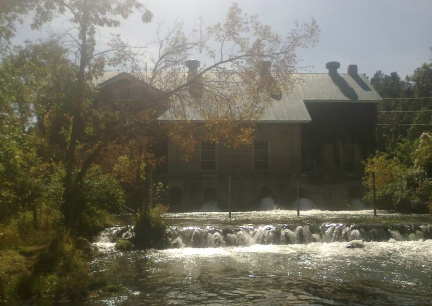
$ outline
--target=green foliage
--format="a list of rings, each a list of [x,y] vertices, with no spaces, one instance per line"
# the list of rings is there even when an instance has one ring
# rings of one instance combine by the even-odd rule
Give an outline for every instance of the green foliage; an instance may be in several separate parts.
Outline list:
[[[92,279],[89,286],[89,290],[94,291],[99,291],[111,293],[117,293],[121,292],[125,290],[124,286],[120,284],[111,284],[105,279]]]
[[[430,124],[432,121],[432,98],[426,98],[424,99],[403,99],[385,100],[378,105],[377,134],[379,148],[381,151],[392,152],[397,149],[397,147],[404,143],[413,145],[414,142],[418,142],[419,135],[423,132],[432,131],[432,127]]]
[[[400,143],[416,141],[421,133],[426,132],[432,132],[432,127],[430,124],[432,120],[432,64],[424,63],[421,67],[417,68],[412,76],[407,76],[406,80],[402,81],[396,72],[386,75],[379,70],[375,74],[370,81],[382,98],[386,98],[383,102],[378,105],[378,125],[377,134],[379,150],[389,152],[393,152]]]
[[[88,255],[81,251],[82,247],[77,246],[78,241],[74,241],[70,236],[63,231],[60,224],[53,221],[50,226],[36,229],[32,226],[31,216],[21,215],[7,225],[2,224],[0,234],[0,299],[8,301],[34,299],[51,301],[72,300],[79,300],[86,297],[89,277],[89,271],[87,263]]]
[[[11,40],[14,36],[17,29],[17,23],[23,23],[24,19],[24,15],[28,13],[35,4],[35,1],[31,0],[2,0],[1,4],[0,25],[0,53],[4,51],[9,45]]]
[[[414,83],[414,96],[417,97],[432,97],[432,63],[424,63],[423,65],[415,70],[413,75],[409,77],[409,80]]]
[[[44,299],[60,301],[64,300],[71,301],[83,300],[87,295],[87,290],[90,277],[87,263],[87,259],[82,252],[75,247],[74,242],[69,235],[60,232],[57,237],[50,243],[48,247],[35,258],[34,270],[32,275],[23,286],[23,289],[29,290],[20,294],[29,296],[26,297],[32,297],[39,296]]]
[[[417,147],[418,145],[418,139],[416,138],[415,140],[405,139],[402,140],[402,142],[397,143],[394,149],[391,154],[398,159],[399,162],[404,165],[411,165],[414,163],[412,153],[413,148]]]
[[[116,243],[115,248],[120,251],[128,251],[132,249],[133,248],[133,244],[129,240],[123,239],[118,239]]]
[[[108,285],[102,288],[101,290],[104,292],[113,293],[117,293],[121,292],[125,290],[125,287],[123,285],[113,284],[108,284]]]
[[[135,233],[135,238],[134,243],[137,247],[142,248],[161,248],[165,246],[164,235],[166,227],[165,223],[163,219],[163,215],[168,211],[168,207],[164,206],[158,203],[155,207],[147,210],[145,210],[143,214],[138,216],[134,229]]]
[[[104,172],[101,167],[95,166],[90,169],[83,183],[81,198],[81,209],[75,221],[76,223],[76,234],[80,236],[91,238],[99,232],[112,224],[113,215],[117,215],[124,212],[125,197],[124,192],[118,182],[113,176]]]
[[[393,152],[393,157],[386,153],[378,152],[372,157],[365,162],[365,174],[363,178],[363,184],[369,191],[364,199],[371,204],[373,201],[373,187],[372,174],[375,174],[376,199],[377,207],[383,209],[394,209],[397,211],[407,213],[411,212],[424,213],[430,210],[432,199],[431,195],[432,189],[431,177],[432,163],[432,139],[430,135],[423,133],[419,142],[415,142],[411,148],[411,152],[408,153],[409,146],[407,142],[398,146],[400,149]]]
[[[373,195],[372,190],[375,182],[376,189],[376,203],[378,208],[385,209],[393,209],[393,194],[394,188],[398,183],[398,177],[403,171],[402,166],[397,159],[391,158],[389,154],[381,152],[376,152],[375,156],[368,158],[364,163],[365,167],[363,180],[363,184],[370,192],[365,197],[365,201],[369,203],[373,203]],[[373,179],[373,174],[375,174],[375,181]]]
[[[383,98],[398,98],[407,97],[411,96],[411,83],[408,81],[402,81],[397,72],[393,72],[389,75],[385,75],[381,70],[378,70],[370,80],[371,84],[380,95]]]
[[[83,193],[88,206],[96,207],[105,210],[110,213],[117,214],[123,213],[124,199],[124,194],[122,189],[118,182],[111,174],[105,173],[102,168],[98,166],[94,166],[89,171],[84,181]]]
[[[5,118],[0,125],[0,180],[2,184],[0,191],[0,210],[3,212],[0,215],[0,222],[15,215],[20,211],[32,209],[32,205],[36,205],[37,200],[43,189],[42,178],[44,174],[44,164],[37,154],[36,148],[32,144],[33,138],[29,135],[23,132],[8,118]]]
[[[28,268],[26,260],[24,256],[20,255],[17,250],[0,250],[0,300],[13,300],[19,297],[18,291],[17,289],[23,281],[25,279],[30,278],[31,272]]]
[[[377,151],[375,155],[367,159],[364,163],[365,167],[363,181],[363,185],[369,189],[372,189],[373,183],[373,174],[375,174],[375,186],[379,188],[384,186],[395,182],[402,171],[402,166],[397,159],[391,158],[389,154],[382,152]]]
[[[427,177],[432,179],[432,134],[428,133],[424,133],[420,136],[420,140],[418,146],[412,154],[414,161],[415,166],[425,171]]]

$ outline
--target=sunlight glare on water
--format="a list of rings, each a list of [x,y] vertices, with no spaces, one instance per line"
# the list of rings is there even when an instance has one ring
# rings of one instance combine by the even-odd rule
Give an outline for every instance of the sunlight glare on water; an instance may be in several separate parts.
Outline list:
[[[170,227],[182,229],[184,243],[177,243],[177,247],[163,250],[120,252],[107,252],[93,263],[95,276],[124,285],[127,291],[117,296],[95,296],[89,305],[292,305],[432,305],[432,241],[430,237],[431,216],[390,214],[382,211],[376,219],[370,211],[352,212],[332,212],[312,211],[302,212],[301,218],[297,218],[294,211],[234,212],[230,221],[225,213],[197,213],[167,214],[166,219]],[[230,235],[234,236],[242,243],[228,244]],[[200,247],[194,247],[194,234],[200,239]],[[272,236],[286,235],[283,243]],[[298,234],[304,238],[294,240]],[[214,243],[215,239],[222,239],[222,242]]]
[[[264,302],[280,304],[291,303],[326,305],[343,305],[347,304],[370,305],[409,305],[430,304],[432,300],[430,274],[431,276],[432,240],[414,241],[364,242],[364,248],[347,248],[348,243],[317,243],[286,245],[255,245],[247,247],[207,248],[193,248],[173,249],[140,253],[123,254],[118,260],[112,276],[136,293],[130,295],[122,305],[142,305],[145,301],[150,304],[165,305],[173,304],[186,305],[198,305],[207,303],[260,304]],[[97,263],[101,269],[105,262],[113,261],[108,257]]]

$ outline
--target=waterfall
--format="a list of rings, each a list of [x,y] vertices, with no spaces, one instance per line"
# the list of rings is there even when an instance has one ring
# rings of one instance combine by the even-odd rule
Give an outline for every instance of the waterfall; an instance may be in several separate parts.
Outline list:
[[[115,250],[116,241],[120,238],[121,239],[129,239],[133,237],[133,228],[130,226],[115,226],[106,229],[99,233],[99,235],[92,240],[94,241],[92,244],[94,249],[103,252],[110,252]]]
[[[320,225],[272,225],[225,227],[199,227],[195,226],[183,227],[172,227],[168,228],[165,235],[169,243],[168,247],[175,248],[191,247],[196,248],[208,248],[250,246],[255,244],[266,245],[280,245],[318,243],[327,243],[361,241],[368,241],[384,242],[392,240],[397,241],[414,241],[432,239],[432,224],[416,225],[407,225],[403,224],[389,225],[382,224],[362,225],[334,223],[324,223]],[[94,240],[93,246],[100,251],[109,252],[114,250],[116,240],[120,238],[127,239],[131,237],[133,228],[116,226],[102,231]]]
[[[350,242],[361,241],[368,241],[384,242],[392,239],[396,241],[410,241],[431,239],[431,225],[386,225],[382,224],[364,225],[327,223],[319,225],[299,225],[295,226],[285,225],[275,225],[224,227],[220,228],[212,227],[188,227],[171,229],[171,247],[175,248],[184,247],[193,247],[197,248],[214,247],[245,246],[249,246],[254,244],[269,245],[306,244],[315,242],[320,243]]]

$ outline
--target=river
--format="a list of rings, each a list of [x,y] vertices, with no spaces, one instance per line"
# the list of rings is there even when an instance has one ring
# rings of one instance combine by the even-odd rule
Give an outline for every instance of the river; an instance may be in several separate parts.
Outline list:
[[[192,213],[166,214],[165,219],[170,228],[171,248],[159,250],[121,252],[113,250],[111,241],[99,240],[94,243],[104,252],[91,263],[95,276],[106,279],[110,282],[123,285],[125,290],[120,293],[94,295],[85,305],[432,305],[432,240],[431,231],[432,217],[428,215],[402,215],[379,211],[376,218],[371,211],[348,212],[316,211],[302,212],[298,218],[295,211],[239,212],[228,218],[228,213]]]

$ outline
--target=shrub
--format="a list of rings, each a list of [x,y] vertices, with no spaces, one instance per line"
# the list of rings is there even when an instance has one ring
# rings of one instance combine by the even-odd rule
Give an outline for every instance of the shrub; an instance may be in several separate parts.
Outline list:
[[[116,243],[115,248],[120,251],[128,251],[132,249],[133,248],[133,244],[129,240],[123,239],[119,239]]]
[[[81,300],[87,297],[87,292],[90,275],[86,256],[76,247],[74,242],[67,233],[59,233],[57,237],[53,240],[47,248],[36,257],[33,274],[29,280],[27,286],[22,287],[33,296],[38,296],[42,299],[46,299],[58,301],[76,301]],[[27,294],[23,292],[23,295]]]
[[[168,208],[158,203],[154,208],[145,210],[143,215],[139,215],[137,219],[134,231],[135,231],[135,246],[142,248],[161,248],[165,246],[166,242],[164,239],[166,227],[165,223],[163,219],[163,215],[167,212]]]
[[[6,249],[12,248],[20,244],[20,240],[21,240],[18,234],[9,227],[7,226],[1,226],[0,233],[0,251]]]
[[[365,202],[373,203],[373,189],[372,174],[375,174],[376,202],[378,208],[385,209],[394,209],[399,212],[408,213],[426,213],[431,210],[432,195],[432,184],[430,178],[432,171],[432,138],[429,134],[423,133],[419,142],[414,143],[415,147],[411,149],[411,158],[407,158],[407,144],[405,143],[402,150],[395,152],[402,155],[404,163],[399,160],[399,156],[391,157],[387,153],[377,152],[375,156],[368,159],[365,163],[365,174],[363,178],[363,185],[369,189],[369,191],[364,198]]]
[[[400,182],[399,180],[400,176],[403,171],[403,167],[396,158],[391,158],[389,154],[381,152],[376,152],[376,155],[368,159],[364,162],[365,168],[363,179],[363,184],[369,191],[364,198],[365,202],[369,203],[373,203],[373,190],[374,184],[373,179],[373,175],[375,175],[376,201],[377,207],[381,209],[394,209],[394,193],[400,189]]]
[[[424,170],[428,178],[432,178],[432,135],[429,133],[423,133],[420,138],[419,144],[417,148],[413,151],[412,155],[414,159],[415,166]]]
[[[25,257],[21,255],[18,251],[14,250],[5,250],[0,252],[0,300],[14,300],[19,297],[19,293],[17,289],[24,281],[30,277],[31,273],[27,266]]]
[[[114,217],[112,216],[122,213],[125,202],[124,192],[116,180],[110,175],[103,172],[100,167],[95,166],[90,170],[84,181],[84,186],[82,190],[82,209],[79,216],[76,221],[77,226],[75,235],[79,236],[83,236],[87,238],[91,238],[102,230],[107,227],[112,226]]]

